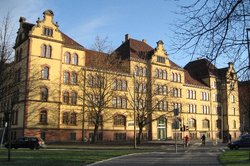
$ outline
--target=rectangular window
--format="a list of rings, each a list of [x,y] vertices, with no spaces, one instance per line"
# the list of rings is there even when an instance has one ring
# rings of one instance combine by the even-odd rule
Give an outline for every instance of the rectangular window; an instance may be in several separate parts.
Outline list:
[[[115,133],[114,136],[114,140],[117,141],[125,141],[126,139],[126,133]]]
[[[161,63],[165,63],[165,58],[163,57],[157,56],[157,62]]]
[[[43,28],[43,35],[52,37],[53,33],[53,29],[49,28]]]
[[[76,134],[77,133],[73,132],[71,133],[70,134],[70,140],[72,141],[76,141]]]

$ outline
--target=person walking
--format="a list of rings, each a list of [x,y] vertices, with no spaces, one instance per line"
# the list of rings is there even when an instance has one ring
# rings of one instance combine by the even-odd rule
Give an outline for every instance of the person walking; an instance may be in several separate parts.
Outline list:
[[[206,138],[204,134],[203,134],[201,138],[203,146],[204,144],[205,146],[205,140]]]
[[[231,134],[229,132],[228,139],[229,143],[231,143]]]
[[[188,147],[189,142],[189,138],[187,134],[184,138],[184,147]]]

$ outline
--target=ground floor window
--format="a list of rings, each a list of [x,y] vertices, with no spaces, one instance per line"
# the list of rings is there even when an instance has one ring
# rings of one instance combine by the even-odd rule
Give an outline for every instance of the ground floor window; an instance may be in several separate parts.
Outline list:
[[[193,132],[192,134],[190,131],[190,139],[197,139],[197,133]]]
[[[126,133],[115,133],[114,136],[114,140],[117,141],[125,141],[126,139]]]
[[[144,141],[148,140],[148,134],[146,133],[142,133],[141,136],[141,140],[145,140]],[[136,137],[138,138],[139,137],[139,133],[136,133]]]
[[[161,140],[165,140],[166,138],[166,119],[163,117],[162,117],[158,119],[158,127],[157,125],[158,131],[158,139]]]
[[[103,134],[104,133],[101,132],[97,133],[96,138],[97,141],[102,141],[103,139]],[[89,133],[89,139],[91,142],[93,135],[93,133]]]
[[[70,134],[70,140],[72,141],[76,141],[76,134],[77,133],[73,132],[71,133]]]

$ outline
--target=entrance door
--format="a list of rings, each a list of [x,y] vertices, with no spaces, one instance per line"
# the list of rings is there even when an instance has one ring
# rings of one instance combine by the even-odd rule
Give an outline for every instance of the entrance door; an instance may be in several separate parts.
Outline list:
[[[166,138],[166,119],[162,117],[163,118],[158,119],[158,140],[165,140]]]

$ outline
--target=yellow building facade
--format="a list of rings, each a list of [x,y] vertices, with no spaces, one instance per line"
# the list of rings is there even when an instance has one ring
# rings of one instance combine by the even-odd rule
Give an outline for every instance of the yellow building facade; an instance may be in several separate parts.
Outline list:
[[[239,113],[237,77],[231,62],[226,68],[218,69],[206,59],[200,59],[190,62],[183,69],[170,60],[164,48],[164,44],[160,39],[154,49],[145,42],[133,39],[126,35],[125,40],[114,52],[123,63],[125,70],[110,68],[100,69],[101,65],[93,61],[100,61],[105,55],[85,48],[59,30],[59,24],[54,22],[54,13],[50,10],[43,12],[43,19],[38,19],[36,24],[27,23],[25,18],[21,17],[15,45],[15,62],[5,71],[13,70],[13,76],[1,86],[2,94],[7,94],[5,87],[11,84],[11,93],[1,97],[0,121],[4,121],[5,111],[11,111],[12,119],[12,139],[22,136],[37,136],[42,138],[47,142],[71,142],[89,140],[94,131],[94,127],[90,116],[89,99],[95,100],[93,83],[97,74],[102,73],[109,85],[106,90],[112,91],[106,104],[102,114],[102,123],[99,127],[96,140],[105,141],[122,141],[133,140],[134,134],[134,115],[136,100],[136,96],[147,97],[146,102],[150,101],[147,111],[152,113],[147,118],[147,125],[143,126],[142,139],[147,140],[163,140],[175,138],[173,125],[174,119],[178,119],[177,139],[181,139],[187,134],[193,139],[198,139],[204,134],[210,139],[223,139],[230,133],[234,139],[239,136]],[[7,104],[13,94],[18,98],[16,103],[9,110]],[[175,118],[172,110],[178,110],[179,114]],[[137,125],[136,132],[140,131]],[[2,130],[5,126],[1,124]],[[138,83],[138,91],[136,89]]]

